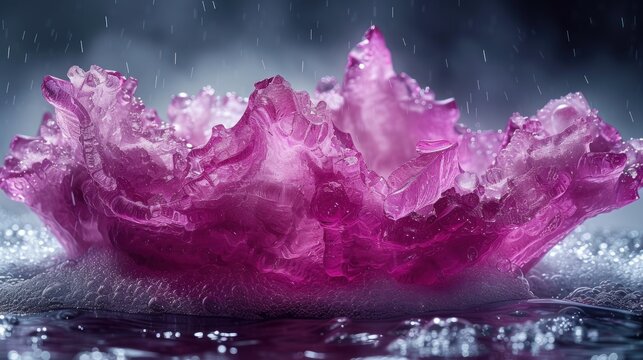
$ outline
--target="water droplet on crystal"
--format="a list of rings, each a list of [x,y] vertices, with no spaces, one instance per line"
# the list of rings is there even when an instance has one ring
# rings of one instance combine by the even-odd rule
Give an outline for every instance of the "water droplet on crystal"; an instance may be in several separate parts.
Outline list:
[[[478,258],[478,252],[476,248],[474,247],[469,247],[467,251],[467,259],[472,262]]]
[[[465,173],[458,174],[455,179],[455,183],[457,192],[462,195],[469,193],[475,190],[478,185],[477,177],[475,174],[464,172]]]

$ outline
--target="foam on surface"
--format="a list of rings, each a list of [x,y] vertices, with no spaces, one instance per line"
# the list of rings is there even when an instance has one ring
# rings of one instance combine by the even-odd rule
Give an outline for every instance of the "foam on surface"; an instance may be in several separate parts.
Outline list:
[[[543,259],[543,260],[526,275],[536,296],[566,299],[591,305],[612,307],[643,312],[643,234],[636,230],[589,230],[581,227],[577,229],[562,242],[554,247]]]
[[[405,315],[416,315],[439,309],[465,308],[483,303],[531,297],[525,279],[510,272],[502,272],[494,267],[476,269],[461,275],[453,285],[432,289],[415,285],[404,285],[386,278],[366,277],[362,281],[315,283],[302,287],[265,274],[257,274],[255,279],[233,271],[207,268],[168,274],[135,265],[130,259],[117,256],[109,249],[93,249],[77,260],[67,260],[29,278],[0,283],[0,312],[28,313],[56,309],[74,308],[105,309],[124,312],[151,313],[165,312],[170,313],[226,316],[244,318],[283,317],[321,317],[350,316],[356,318],[378,318]]]
[[[171,276],[135,264],[131,259],[117,255],[109,249],[95,249],[76,260],[67,260],[55,239],[42,226],[2,214],[0,272],[0,312],[30,313],[55,309],[77,308],[100,309],[125,312],[154,313],[162,312],[258,318],[278,314],[283,316],[316,317],[350,316],[370,318],[420,314],[441,309],[465,308],[485,303],[533,297],[530,288],[537,297],[566,299],[589,304],[639,311],[643,305],[640,290],[643,286],[641,266],[643,235],[636,231],[617,232],[577,230],[552,250],[539,265],[524,276],[518,267],[503,261],[465,273],[454,286],[436,289],[405,285],[385,279],[354,282],[317,284],[298,288],[278,278],[266,277],[249,281],[238,274],[224,273],[206,268]]]

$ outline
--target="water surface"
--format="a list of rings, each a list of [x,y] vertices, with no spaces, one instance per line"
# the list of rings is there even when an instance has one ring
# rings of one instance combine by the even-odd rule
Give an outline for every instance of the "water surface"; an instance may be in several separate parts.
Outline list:
[[[0,314],[0,356],[12,359],[142,359],[146,358],[221,359],[235,358],[330,359],[360,358],[365,359],[394,359],[438,357],[507,358],[556,358],[629,359],[640,358],[643,351],[641,328],[642,317],[632,312],[556,300],[530,300],[494,304],[461,311],[431,313],[419,318],[378,320],[353,320],[346,318],[324,319],[280,319],[248,321],[225,318],[172,315],[140,315],[94,311],[66,310],[20,316]]]

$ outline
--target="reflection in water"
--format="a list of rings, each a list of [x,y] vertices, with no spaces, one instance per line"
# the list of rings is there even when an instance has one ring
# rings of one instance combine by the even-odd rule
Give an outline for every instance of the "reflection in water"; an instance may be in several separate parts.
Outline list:
[[[331,359],[357,358],[370,359],[395,359],[437,357],[511,357],[522,358],[526,356],[557,358],[566,356],[607,359],[627,358],[643,352],[643,341],[640,337],[642,317],[633,313],[554,300],[532,300],[497,304],[464,311],[431,314],[420,318],[362,321],[340,318],[329,320],[285,319],[258,321],[245,321],[222,318],[167,315],[146,315],[68,310],[23,316],[0,315],[0,353],[11,359],[45,358],[112,359],[171,357],[185,359],[231,358],[292,358]]]

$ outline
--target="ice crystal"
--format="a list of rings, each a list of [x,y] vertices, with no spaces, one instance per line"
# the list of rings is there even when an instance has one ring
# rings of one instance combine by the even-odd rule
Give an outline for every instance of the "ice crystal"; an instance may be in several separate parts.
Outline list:
[[[0,173],[0,186],[10,198],[25,203],[39,215],[71,257],[79,256],[94,245],[113,247],[147,267],[169,269],[203,266],[233,268],[240,272],[277,274],[294,283],[335,278],[350,280],[378,272],[401,282],[428,285],[439,283],[485,259],[500,259],[525,270],[534,265],[546,252],[585,219],[635,201],[643,177],[641,140],[623,141],[617,130],[603,121],[579,92],[551,101],[534,116],[512,115],[504,132],[471,130],[457,123],[460,114],[454,100],[437,100],[433,90],[420,88],[410,76],[396,73],[381,32],[372,27],[349,55],[345,77],[341,83],[324,77],[313,95],[295,90],[280,75],[258,82],[248,100],[229,94],[219,96],[209,87],[192,97],[180,93],[170,103],[167,123],[134,96],[137,80],[93,65],[88,71],[73,66],[68,73],[69,81],[47,76],[42,83],[43,95],[56,111],[45,115],[37,137],[16,136]]]

